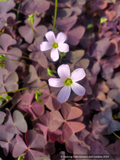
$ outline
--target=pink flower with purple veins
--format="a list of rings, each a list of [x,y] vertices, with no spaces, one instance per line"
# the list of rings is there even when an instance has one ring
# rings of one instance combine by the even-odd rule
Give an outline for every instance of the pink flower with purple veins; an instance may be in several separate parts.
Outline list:
[[[71,91],[71,88],[77,95],[82,96],[85,94],[85,88],[79,84],[77,83],[75,83],[83,79],[86,75],[84,69],[82,68],[75,69],[72,73],[70,73],[70,69],[68,65],[66,64],[62,64],[64,65],[59,66],[57,70],[57,72],[60,78],[50,78],[48,81],[50,86],[55,87],[63,87],[60,91],[57,97],[57,100],[61,103],[63,103],[67,101],[70,95]]]
[[[48,41],[47,43],[47,41],[43,41],[40,45],[40,50],[42,51],[46,51],[51,49],[51,58],[53,61],[57,61],[59,58],[59,51],[61,52],[65,52],[65,53],[69,51],[69,45],[65,43],[63,42],[65,42],[67,38],[65,34],[62,32],[58,33],[57,37],[55,39],[55,35],[53,31],[48,31],[45,35],[45,36]]]

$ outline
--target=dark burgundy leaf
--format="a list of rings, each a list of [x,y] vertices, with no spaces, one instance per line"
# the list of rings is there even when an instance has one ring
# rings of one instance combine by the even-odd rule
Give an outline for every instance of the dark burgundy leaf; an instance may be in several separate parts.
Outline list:
[[[19,157],[19,156],[27,150],[27,147],[25,143],[21,137],[17,135],[16,136],[11,142],[11,145],[10,146],[12,150],[12,156],[15,158]]]
[[[83,26],[79,26],[71,30],[67,33],[67,37],[70,44],[76,46],[79,42],[80,38],[81,39],[85,32],[85,28]]]
[[[95,0],[91,3],[91,7],[93,10],[97,10],[101,9],[102,10],[106,8],[107,6],[107,2],[103,0]]]
[[[70,17],[70,16],[72,12],[72,10],[68,8],[64,8],[62,9],[58,9],[57,16],[58,18],[65,19],[69,17]]]
[[[71,16],[71,17],[64,19],[57,19],[56,22],[56,26],[62,30],[65,31],[69,31],[76,22],[77,21],[77,17],[75,16]]]
[[[16,110],[15,110],[13,114],[13,119],[16,126],[21,132],[26,133],[27,131],[27,127],[28,129],[27,124],[22,113]]]
[[[2,124],[6,115],[4,112],[0,111],[0,126]]]
[[[25,136],[25,139],[28,147],[35,149],[38,149],[44,147],[46,144],[46,142],[43,136],[44,135],[39,134],[34,130],[28,130],[28,131]]]
[[[32,0],[34,1],[30,0],[28,1],[26,1],[23,6],[21,10],[22,10],[23,13],[27,15],[32,14],[36,11],[40,14],[40,13],[44,12],[49,9],[50,5],[50,2],[49,2],[45,0],[41,0],[40,4],[39,1],[40,0]]]

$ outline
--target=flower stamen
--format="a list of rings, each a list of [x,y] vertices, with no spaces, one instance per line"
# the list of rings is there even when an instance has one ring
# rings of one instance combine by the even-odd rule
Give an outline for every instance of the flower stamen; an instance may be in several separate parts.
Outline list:
[[[55,43],[55,41],[52,45],[52,47],[56,49],[57,47],[58,49],[58,43]]]
[[[72,79],[71,78],[67,78],[64,82],[65,85],[68,86],[72,85],[73,83]]]

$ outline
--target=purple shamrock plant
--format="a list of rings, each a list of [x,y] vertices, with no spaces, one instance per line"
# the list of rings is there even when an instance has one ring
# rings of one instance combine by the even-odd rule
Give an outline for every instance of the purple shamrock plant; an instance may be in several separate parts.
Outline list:
[[[6,13],[15,7],[15,5],[14,1],[0,1],[0,31],[4,26],[6,22],[7,24],[7,21],[8,17],[12,17],[11,16],[15,17],[15,14],[13,13]]]
[[[6,125],[0,125],[0,134],[1,132],[0,139],[0,145],[3,149],[4,155],[7,156],[10,150],[10,145],[11,141],[14,136],[14,134],[12,133],[7,132],[6,129]]]
[[[26,133],[27,131],[27,127],[28,129],[27,124],[25,120],[24,117],[21,112],[17,111],[17,110],[13,112],[13,119],[9,110],[10,109],[6,109],[7,115],[5,122],[6,130],[7,131],[10,133],[17,134],[21,134],[21,132]]]
[[[29,160],[27,159],[36,160],[36,158],[41,157],[46,157],[45,154],[42,153],[38,150],[41,149],[46,145],[46,142],[43,136],[44,135],[39,134],[34,130],[28,130],[25,135],[25,137],[26,145],[25,143],[21,137],[17,135],[16,136],[11,142],[11,146],[10,146],[11,148],[13,157],[16,158],[23,154],[24,153],[25,153],[24,156],[24,160]]]
[[[6,58],[2,59],[5,60],[4,65],[5,63],[5,67],[8,71],[12,72],[15,71],[18,66],[20,58],[21,58],[22,54],[21,50],[15,47],[12,47],[10,46],[16,44],[16,40],[14,39],[9,35],[5,33],[1,35],[0,38],[0,45],[1,43],[0,51],[0,55],[2,55]]]
[[[95,156],[101,156],[100,160],[103,160],[103,155],[107,155],[106,159],[119,160],[120,132],[120,54],[120,0],[40,0],[0,0],[0,159],[21,160],[62,160],[69,159],[79,160],[78,156],[91,156],[91,154]]]

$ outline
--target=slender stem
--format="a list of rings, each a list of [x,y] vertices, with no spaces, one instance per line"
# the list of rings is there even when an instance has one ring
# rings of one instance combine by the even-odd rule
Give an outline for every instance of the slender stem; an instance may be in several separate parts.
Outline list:
[[[6,58],[5,59],[6,60],[8,60],[20,62],[22,61],[12,59]]]
[[[63,53],[59,52],[60,58],[60,64],[62,61],[63,56],[61,54]]]
[[[12,59],[6,58],[4,59],[7,60],[8,60],[20,62],[26,64],[28,66],[30,65],[21,61]],[[27,58],[26,59],[32,60],[30,59],[26,57]],[[24,56],[21,57],[24,57],[25,58]],[[0,52],[0,54],[1,54],[1,53]]]
[[[32,59],[27,58],[29,57],[23,56],[22,57],[23,58],[31,60]],[[13,60],[13,59],[10,59],[5,57],[5,59],[9,60]],[[4,53],[0,53],[0,55],[6,54]],[[15,61],[21,62],[18,60],[14,60]],[[20,57],[17,56],[15,57],[22,58]],[[10,46],[10,48],[11,48],[11,47]],[[24,53],[25,53],[25,52],[24,51]],[[27,54],[27,56],[28,56],[28,55]]]
[[[56,21],[57,15],[57,0],[55,0],[55,6],[54,17],[53,30],[54,32],[55,28]]]
[[[61,63],[62,59],[61,53],[59,51],[60,59],[59,63]]]
[[[28,113],[27,111],[24,115],[25,118],[28,114]]]
[[[13,106],[10,108],[10,112],[15,106],[16,105],[11,105]]]
[[[61,64],[62,59],[66,54],[67,53],[63,53],[59,52],[60,58],[60,62]]]
[[[62,61],[62,59],[63,57],[60,57],[60,65]]]
[[[39,99],[38,101],[38,96],[39,98],[38,93],[39,92],[40,94],[39,90],[45,86],[49,85],[47,84],[44,85],[38,88],[35,92],[35,98],[37,101],[37,102],[41,103],[42,101],[42,99]],[[36,93],[37,91],[37,95]]]
[[[37,89],[37,91],[45,86],[49,85],[47,84],[46,84],[42,86]]]
[[[113,133],[119,140],[120,138],[114,131]]]
[[[102,24],[100,23],[99,29],[98,31],[100,34],[101,30]]]
[[[5,59],[10,60],[21,62],[22,61],[17,60],[9,59],[5,57]],[[29,60],[32,60],[28,58],[29,57],[23,56],[21,57]],[[4,53],[0,53],[0,54],[4,55],[2,54],[6,54]]]
[[[28,54],[23,51],[22,52],[24,55],[28,56]]]
[[[24,88],[23,88],[16,90],[5,92],[1,92],[0,94],[9,93],[15,92],[27,89],[30,87],[26,87]]]
[[[0,96],[0,98],[4,98],[2,99],[6,100],[6,98],[2,96]]]
[[[36,118],[31,120],[33,122],[39,119],[37,116]]]
[[[24,58],[32,61],[32,60],[25,56],[22,56],[22,58]]]
[[[23,83],[23,81],[19,81],[21,82],[17,82],[18,84]]]
[[[17,9],[13,8],[12,10],[16,11],[17,13],[18,11],[24,15],[24,13],[23,13]]]
[[[37,38],[35,32],[31,23],[31,19],[28,19],[28,21],[33,32],[35,39]]]
[[[11,98],[10,100],[6,102],[2,105],[0,107],[1,108],[5,106],[5,105],[11,101]]]

